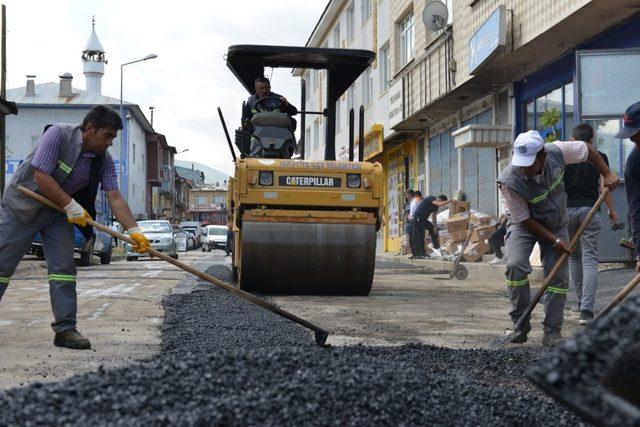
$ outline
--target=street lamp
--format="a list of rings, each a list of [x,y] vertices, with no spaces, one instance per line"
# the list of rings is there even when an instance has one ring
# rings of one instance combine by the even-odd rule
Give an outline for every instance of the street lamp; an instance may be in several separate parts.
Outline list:
[[[182,150],[181,151],[176,153],[175,155],[177,155],[191,150],[187,149],[189,148]]]
[[[149,54],[143,58],[121,64],[120,81],[120,116],[124,124],[125,119],[123,112],[123,70],[124,66],[139,62],[140,62],[157,58],[157,54]],[[123,133],[121,130],[120,135],[120,154],[119,179],[121,188],[124,189],[122,180],[124,161],[124,144]],[[126,197],[126,198],[128,202],[128,197]]]

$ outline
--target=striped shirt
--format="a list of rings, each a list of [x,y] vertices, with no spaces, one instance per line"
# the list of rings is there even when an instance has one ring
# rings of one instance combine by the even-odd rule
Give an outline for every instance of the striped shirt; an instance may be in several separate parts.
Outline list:
[[[511,215],[510,220],[513,223],[520,223],[530,218],[530,214],[528,202],[516,192],[501,184],[500,189],[503,195],[507,209],[509,209]],[[588,148],[586,143],[582,141],[557,141],[553,143],[561,150],[566,165],[585,162],[588,157]],[[538,175],[532,179],[539,183],[542,175]]]
[[[55,125],[48,128],[40,138],[36,151],[31,162],[31,166],[51,176],[58,166],[60,148],[64,141],[62,131]],[[92,152],[82,152],[75,164],[69,175],[61,187],[65,193],[72,195],[83,188],[88,185],[90,177],[90,168],[92,160],[96,155]],[[113,191],[118,189],[117,179],[113,161],[108,155],[105,159],[105,168],[100,180],[102,190],[106,192]]]

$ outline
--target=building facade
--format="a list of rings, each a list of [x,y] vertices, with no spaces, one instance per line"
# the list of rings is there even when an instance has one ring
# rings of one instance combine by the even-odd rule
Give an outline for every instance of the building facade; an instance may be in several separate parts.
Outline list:
[[[227,215],[227,190],[226,181],[221,185],[215,185],[205,184],[191,188],[189,192],[189,202],[188,213],[190,221],[199,221],[207,225],[226,225],[228,220]]]

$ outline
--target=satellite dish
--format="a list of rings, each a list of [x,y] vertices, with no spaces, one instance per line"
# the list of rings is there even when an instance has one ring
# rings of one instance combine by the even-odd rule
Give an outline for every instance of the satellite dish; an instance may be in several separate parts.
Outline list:
[[[448,10],[446,4],[440,1],[435,0],[429,2],[425,7],[423,11],[422,18],[425,25],[428,30],[432,32],[435,32],[443,29],[447,22],[448,18]]]

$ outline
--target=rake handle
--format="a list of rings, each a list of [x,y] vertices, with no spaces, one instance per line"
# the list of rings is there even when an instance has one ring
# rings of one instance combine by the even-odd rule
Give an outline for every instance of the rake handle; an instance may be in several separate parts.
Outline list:
[[[150,247],[147,252],[153,256],[159,258],[223,289],[230,293],[288,319],[304,327],[313,331],[317,334],[321,334],[328,335],[326,331],[313,324],[278,307],[224,282],[216,278],[170,257]],[[113,230],[91,219],[86,222],[92,226],[114,237],[122,240],[132,245],[137,244],[130,237],[126,235]],[[22,186],[18,186],[18,190],[24,194],[52,208],[61,212],[66,212],[49,199]]]
[[[560,258],[556,262],[554,266],[546,278],[531,302],[516,324],[513,330],[520,330],[524,324],[529,318],[532,312],[537,305],[549,286],[551,281],[553,280],[560,269],[569,256],[566,252],[561,254]],[[572,249],[576,246],[582,234],[591,221],[593,217],[598,211],[610,191],[606,186],[572,238],[569,243],[569,248]]]

